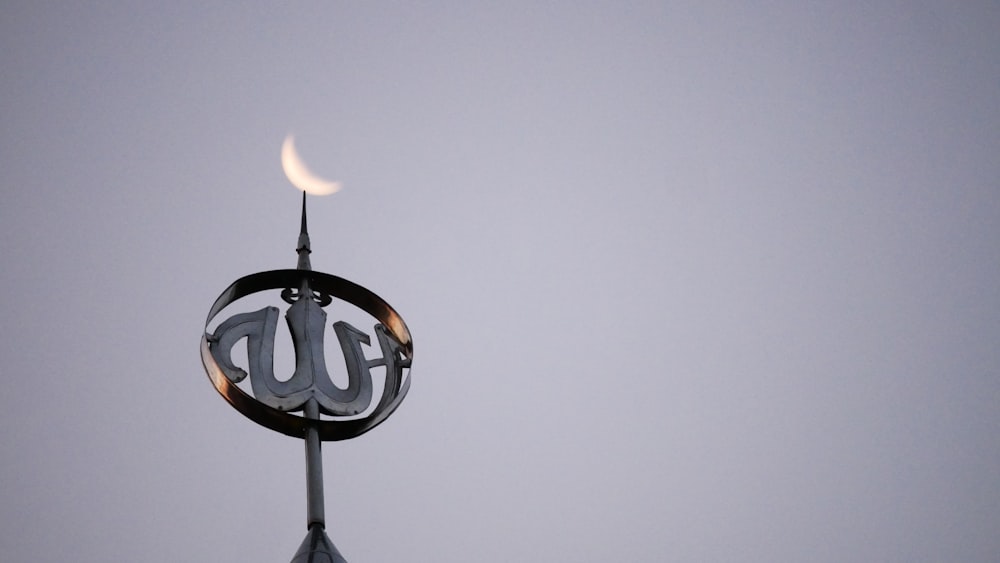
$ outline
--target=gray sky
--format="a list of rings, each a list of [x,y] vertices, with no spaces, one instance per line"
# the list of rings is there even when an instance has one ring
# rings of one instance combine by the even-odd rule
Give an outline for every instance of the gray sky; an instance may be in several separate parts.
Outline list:
[[[315,173],[345,182],[343,192],[310,203],[314,268],[358,281],[389,300],[410,324],[416,348],[411,395],[388,422],[360,439],[324,447],[329,534],[350,562],[993,561],[1000,547],[1000,13],[997,4],[738,2],[359,3],[106,3],[90,6],[8,2],[0,19],[0,237],[2,241],[0,373],[0,544],[6,561],[289,561],[306,531],[302,443],[256,426],[220,400],[201,368],[197,345],[208,308],[230,281],[252,272],[294,266],[299,197],[282,176],[278,149],[289,131]]]

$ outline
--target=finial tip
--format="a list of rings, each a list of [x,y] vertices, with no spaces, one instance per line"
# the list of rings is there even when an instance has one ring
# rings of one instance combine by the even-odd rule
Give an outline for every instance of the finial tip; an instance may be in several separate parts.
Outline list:
[[[311,252],[310,243],[307,227],[306,198],[307,193],[303,191],[302,207],[300,232],[296,251],[298,254],[298,269],[311,270],[311,266],[309,256]]]

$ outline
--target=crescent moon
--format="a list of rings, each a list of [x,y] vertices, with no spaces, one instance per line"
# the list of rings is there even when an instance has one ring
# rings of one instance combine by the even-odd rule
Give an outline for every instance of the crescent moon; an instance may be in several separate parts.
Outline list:
[[[293,186],[311,195],[328,195],[339,191],[342,187],[340,182],[328,181],[313,174],[302,161],[295,148],[293,135],[288,135],[282,144],[281,160],[284,173]]]

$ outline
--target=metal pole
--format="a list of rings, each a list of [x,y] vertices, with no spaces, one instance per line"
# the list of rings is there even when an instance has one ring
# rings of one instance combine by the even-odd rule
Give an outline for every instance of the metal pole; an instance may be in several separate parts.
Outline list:
[[[315,525],[325,528],[324,492],[323,483],[321,445],[318,430],[315,425],[309,425],[306,431],[305,440],[307,500],[307,529]],[[310,398],[305,406],[304,412],[306,419],[319,421],[319,407],[315,398]]]
[[[307,534],[291,563],[347,563],[325,532],[324,497],[322,469],[321,446],[317,424],[320,420],[319,406],[316,398],[310,398],[304,405],[304,418],[315,422],[309,425],[305,435],[307,494]]]

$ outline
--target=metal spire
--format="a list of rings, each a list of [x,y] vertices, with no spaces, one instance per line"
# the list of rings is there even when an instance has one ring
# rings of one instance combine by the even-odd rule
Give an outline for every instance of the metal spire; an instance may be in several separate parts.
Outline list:
[[[307,194],[322,195],[339,190],[339,183],[321,181],[310,175],[297,158],[289,136],[282,152],[282,165],[291,183],[303,190],[300,229],[297,245],[297,269],[263,271],[238,279],[217,298],[210,311],[201,343],[201,357],[210,381],[227,402],[250,419],[270,429],[303,440],[305,453],[306,515],[307,534],[291,563],[346,563],[326,532],[321,442],[350,439],[367,432],[385,420],[398,407],[410,387],[409,371],[412,357],[412,340],[403,319],[385,301],[360,285],[311,269],[311,246],[307,226]],[[383,358],[368,359],[361,347],[370,343],[369,336],[341,320],[333,324],[349,374],[347,389],[334,384],[325,366],[323,341],[328,322],[325,308],[335,300],[355,306],[379,321],[374,327]],[[295,371],[288,380],[278,380],[274,373],[274,338],[279,312],[277,306],[233,314],[210,330],[215,318],[232,303],[254,294],[279,290],[281,299],[290,305],[285,314],[295,353]],[[233,346],[246,339],[248,371],[233,363]],[[374,384],[372,370],[384,369],[384,382],[377,405],[373,401]],[[250,385],[242,388],[237,385],[249,376]]]
[[[315,398],[310,398],[303,407],[303,416],[311,422],[306,426],[304,438],[306,470],[307,507],[307,525],[308,533],[291,563],[347,563],[325,532],[325,511],[321,444],[317,424],[321,420],[319,404]],[[297,270],[311,270],[310,255],[311,251],[307,225],[306,191],[303,192],[300,232],[297,245],[298,262]],[[312,299],[314,295],[307,278],[303,278],[299,290],[299,299]]]
[[[307,230],[306,197],[307,193],[303,191],[302,209],[301,216],[301,224],[297,247],[298,259],[297,269],[304,270],[311,270],[311,264],[309,255],[311,254],[310,242]]]

